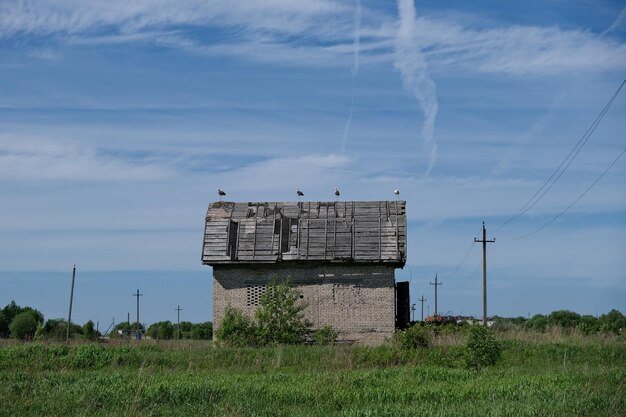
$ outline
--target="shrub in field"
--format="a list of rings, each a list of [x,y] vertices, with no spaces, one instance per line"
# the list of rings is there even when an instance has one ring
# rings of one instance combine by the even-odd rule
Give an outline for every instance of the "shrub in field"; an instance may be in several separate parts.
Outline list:
[[[325,325],[314,332],[313,338],[316,344],[321,345],[331,345],[336,341],[338,334],[330,325]]]
[[[601,315],[599,319],[601,330],[607,332],[612,332],[616,334],[624,334],[626,331],[626,317],[620,311],[613,309],[609,313]]]
[[[468,329],[464,355],[465,364],[468,368],[475,369],[479,369],[486,366],[494,365],[499,359],[501,355],[501,345],[495,338],[494,333],[487,328],[482,326],[474,325]]]
[[[224,317],[220,326],[216,333],[216,336],[219,341],[227,345],[237,347],[251,346],[256,344],[256,327],[252,320],[245,315],[239,310],[227,305]]]
[[[33,314],[31,311],[24,311],[24,312],[17,314],[13,319],[9,327],[10,331],[12,337],[18,339],[32,339],[34,336],[38,326],[37,318]]]
[[[577,327],[583,334],[588,335],[596,333],[601,330],[601,326],[599,321],[596,317],[589,315],[584,315],[579,318],[579,321]]]
[[[273,279],[259,300],[259,307],[256,312],[257,326],[257,336],[259,344],[295,344],[303,341],[308,331],[310,324],[305,320],[303,311],[306,306],[300,302],[301,295],[299,291],[291,287],[288,281],[279,283]]]
[[[547,317],[541,314],[536,314],[529,320],[524,324],[524,328],[535,331],[544,332],[549,323]]]
[[[428,328],[417,325],[414,325],[404,330],[398,331],[395,335],[395,341],[402,349],[406,349],[427,348],[431,345],[432,337]]]
[[[559,326],[564,329],[570,329],[576,327],[580,319],[580,315],[574,312],[567,310],[559,310],[551,313],[547,318],[549,324],[555,326]]]
[[[51,340],[58,341],[65,340],[67,329],[67,322],[63,319],[48,319],[43,326],[39,326],[35,334],[35,340]],[[70,327],[70,337],[74,338],[77,337],[82,337],[83,330],[79,325],[72,323]]]

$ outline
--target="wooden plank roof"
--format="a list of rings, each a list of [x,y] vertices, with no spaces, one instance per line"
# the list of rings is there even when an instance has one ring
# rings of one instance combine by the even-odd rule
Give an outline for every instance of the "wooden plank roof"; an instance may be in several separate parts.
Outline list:
[[[254,263],[301,262],[366,263],[385,263],[402,267],[406,259],[406,201],[400,201],[334,201],[330,202],[214,202],[209,205],[206,217],[202,257],[202,263],[208,265]]]

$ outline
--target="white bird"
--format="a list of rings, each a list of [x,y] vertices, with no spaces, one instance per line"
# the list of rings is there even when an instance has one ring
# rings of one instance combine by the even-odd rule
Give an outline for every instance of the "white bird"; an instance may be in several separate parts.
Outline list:
[[[222,190],[218,188],[219,201],[222,201],[222,199],[225,195],[226,197],[226,193]]]
[[[300,201],[301,197],[305,195],[304,194],[303,192],[298,189],[300,188],[296,188],[296,192],[298,197],[298,201]]]
[[[397,200],[399,197],[400,193],[401,192],[397,189],[393,191],[396,196]]]
[[[340,196],[340,192],[337,187],[335,187],[335,191],[334,193],[336,197],[337,201],[338,200]]]

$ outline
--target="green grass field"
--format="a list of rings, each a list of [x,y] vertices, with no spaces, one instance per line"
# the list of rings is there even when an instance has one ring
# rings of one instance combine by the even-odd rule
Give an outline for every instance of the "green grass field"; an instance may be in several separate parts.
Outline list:
[[[626,416],[626,344],[622,338],[512,334],[498,334],[504,345],[503,357],[497,365],[477,372],[464,369],[462,339],[457,335],[439,338],[431,349],[402,351],[390,346],[374,347],[338,346],[330,347],[300,346],[236,349],[214,347],[209,343],[169,343],[54,345],[33,344],[5,345],[0,348],[0,415],[140,415],[331,416]]]

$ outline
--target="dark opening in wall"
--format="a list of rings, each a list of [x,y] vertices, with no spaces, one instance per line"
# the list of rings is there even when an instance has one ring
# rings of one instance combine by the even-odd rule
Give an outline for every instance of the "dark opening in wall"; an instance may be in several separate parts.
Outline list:
[[[228,244],[227,251],[227,256],[230,256],[230,260],[236,260],[237,250],[238,231],[239,223],[237,222],[230,221],[229,228]]]

